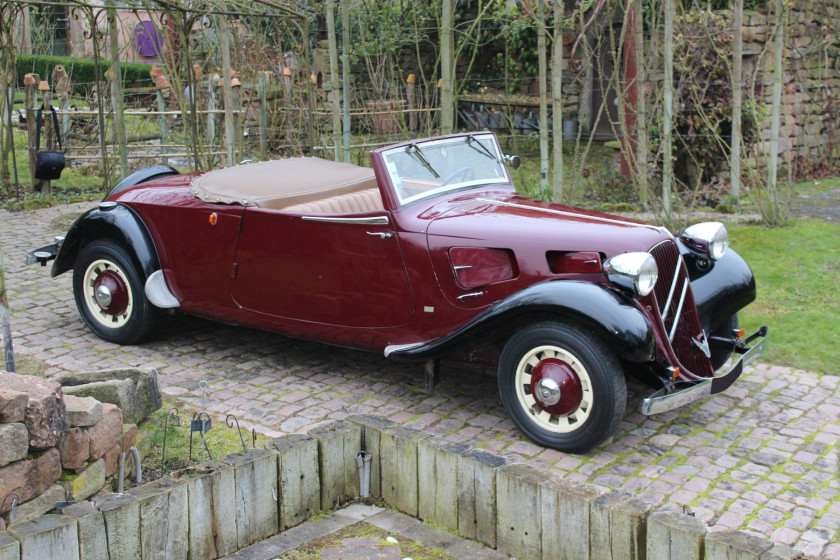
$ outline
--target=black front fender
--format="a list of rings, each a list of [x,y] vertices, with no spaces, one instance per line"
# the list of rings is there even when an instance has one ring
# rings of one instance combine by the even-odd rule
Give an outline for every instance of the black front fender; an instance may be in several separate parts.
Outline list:
[[[152,239],[145,225],[137,214],[130,208],[122,204],[106,202],[82,215],[76,220],[67,233],[54,262],[51,271],[52,278],[72,269],[79,253],[86,244],[98,239],[109,239],[122,245],[129,251],[144,279],[160,268],[160,262]]]
[[[655,353],[655,340],[652,327],[646,318],[630,299],[602,285],[576,281],[558,280],[545,282],[531,286],[499,302],[449,334],[431,341],[413,345],[393,346],[386,348],[386,356],[397,361],[422,361],[443,356],[487,334],[504,328],[521,318],[530,315],[550,315],[580,323],[593,329],[624,359],[639,363],[653,360]]]
[[[710,333],[726,322],[734,314],[755,300],[756,296],[756,285],[753,273],[749,266],[741,256],[731,249],[727,250],[723,257],[717,261],[710,261],[697,256],[681,243],[681,252],[685,260],[698,313],[705,332]],[[700,268],[697,263],[706,263],[705,268]]]

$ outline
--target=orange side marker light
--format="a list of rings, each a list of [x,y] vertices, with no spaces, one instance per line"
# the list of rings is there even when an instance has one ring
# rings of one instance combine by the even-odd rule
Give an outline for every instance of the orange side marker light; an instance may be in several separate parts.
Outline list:
[[[209,216],[209,224],[213,226],[217,225],[218,218],[216,213],[211,213]]]
[[[745,336],[745,329],[741,328],[742,329],[738,329],[737,334],[737,338],[739,339],[743,339]]]
[[[680,371],[680,369],[678,368],[674,368],[673,373],[672,380],[676,380],[678,378]]]

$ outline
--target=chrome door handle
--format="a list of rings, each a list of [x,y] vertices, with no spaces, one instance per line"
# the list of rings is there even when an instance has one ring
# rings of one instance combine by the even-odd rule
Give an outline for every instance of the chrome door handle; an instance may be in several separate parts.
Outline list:
[[[459,301],[463,301],[468,298],[474,297],[478,297],[483,296],[485,292],[481,291],[477,292],[475,292],[464,294],[456,297]]]
[[[374,236],[378,236],[382,239],[389,239],[393,236],[392,235],[391,233],[383,232],[367,232],[368,235]]]

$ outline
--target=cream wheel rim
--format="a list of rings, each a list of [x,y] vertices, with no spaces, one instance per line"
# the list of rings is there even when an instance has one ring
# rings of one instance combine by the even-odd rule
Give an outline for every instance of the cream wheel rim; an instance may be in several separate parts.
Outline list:
[[[91,263],[85,271],[83,283],[84,300],[92,318],[102,326],[111,329],[123,327],[130,319],[133,309],[133,296],[130,288],[130,284],[123,270],[112,261],[101,259]],[[104,271],[110,271],[118,276],[126,288],[127,304],[124,310],[118,314],[111,314],[99,304],[96,295],[95,282]]]

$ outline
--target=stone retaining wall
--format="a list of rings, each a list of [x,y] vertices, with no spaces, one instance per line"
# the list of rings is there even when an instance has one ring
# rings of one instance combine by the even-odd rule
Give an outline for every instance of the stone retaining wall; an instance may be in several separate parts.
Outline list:
[[[252,449],[176,473],[176,476],[67,507],[62,515],[48,515],[13,525],[0,534],[0,560],[81,559],[215,559],[298,524],[325,508],[338,506],[358,495],[358,478],[354,470],[356,452],[363,449],[373,455],[371,493],[398,509],[522,559],[695,560],[791,560],[798,557],[792,550],[738,531],[709,532],[701,520],[676,512],[652,512],[652,506],[627,494],[566,480],[523,464],[509,464],[503,458],[402,427],[373,416],[356,416],[316,429],[312,435],[287,435],[274,440],[264,450]]]

